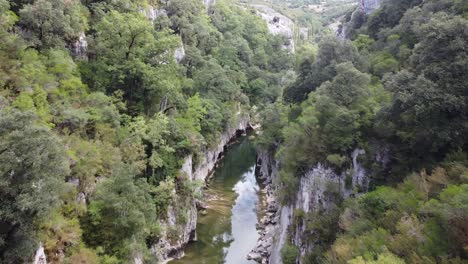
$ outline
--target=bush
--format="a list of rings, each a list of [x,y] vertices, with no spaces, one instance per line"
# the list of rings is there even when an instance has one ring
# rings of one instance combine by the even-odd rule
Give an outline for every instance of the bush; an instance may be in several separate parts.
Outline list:
[[[299,251],[297,247],[289,243],[286,243],[281,250],[281,254],[282,260],[284,264],[295,264],[297,259],[299,255]]]

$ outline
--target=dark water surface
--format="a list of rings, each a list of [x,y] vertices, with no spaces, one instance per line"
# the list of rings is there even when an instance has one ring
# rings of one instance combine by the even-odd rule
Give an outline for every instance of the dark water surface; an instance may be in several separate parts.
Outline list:
[[[222,263],[233,264],[256,263],[246,259],[246,255],[253,249],[259,236],[255,226],[257,222],[257,216],[256,207],[259,202],[260,190],[254,174],[255,166],[255,149],[247,137],[243,137],[236,143],[228,148],[225,158],[221,160],[211,180],[208,188],[205,192],[210,198],[207,203],[209,207],[206,211],[206,216],[199,212],[197,227],[197,241],[190,243],[185,250],[186,256],[179,260],[171,261],[170,264],[213,264]]]

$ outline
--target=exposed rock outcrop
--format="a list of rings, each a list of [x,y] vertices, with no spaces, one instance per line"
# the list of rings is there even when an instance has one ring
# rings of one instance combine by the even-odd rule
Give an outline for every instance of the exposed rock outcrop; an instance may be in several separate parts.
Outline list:
[[[144,8],[139,9],[141,10],[140,11],[146,18],[152,22],[154,22],[159,16],[168,14],[166,13],[168,12],[164,9],[159,9],[152,6],[148,6]]]
[[[263,190],[265,197],[263,201],[263,206],[265,209],[265,215],[259,222],[258,227],[260,230],[260,237],[254,249],[249,254],[246,258],[262,263],[272,263],[274,264],[281,263],[281,257],[280,252],[282,247],[286,241],[288,235],[287,230],[290,225],[292,217],[292,207],[288,206],[280,206],[276,198],[276,194],[277,178],[279,165],[274,157],[274,153],[267,151],[257,150],[257,159],[256,174],[259,180],[261,180],[265,186]]]
[[[236,137],[239,131],[243,131],[247,130],[250,125],[250,116],[239,113],[237,118],[238,120],[236,125],[229,128],[221,135],[219,142],[214,148],[204,151],[201,155],[202,159],[199,164],[194,166],[193,162],[193,158],[191,155],[186,158],[184,163],[182,167],[182,171],[192,180],[206,180],[206,177],[210,175],[213,171],[221,154],[225,151],[225,148],[232,139]]]
[[[216,4],[216,0],[203,0],[203,2],[207,9],[208,8],[212,6],[215,4]]]
[[[338,174],[332,169],[319,163],[302,176],[300,180],[298,190],[294,202],[287,205],[279,205],[276,199],[275,187],[277,181],[279,164],[274,158],[274,154],[259,151],[257,155],[257,174],[259,179],[263,179],[266,184],[265,190],[266,194],[265,204],[266,208],[266,215],[261,220],[259,224],[261,231],[261,236],[256,246],[249,255],[249,258],[255,260],[260,263],[270,263],[275,264],[282,263],[281,258],[281,249],[289,237],[294,245],[298,247],[302,257],[314,247],[313,239],[304,239],[304,234],[307,232],[305,219],[295,221],[295,226],[290,229],[294,233],[288,233],[288,229],[292,224],[294,215],[294,211],[300,211],[306,214],[312,212],[316,212],[320,209],[327,209],[336,199],[345,198],[367,189],[368,184],[368,180],[366,176],[366,171],[361,165],[358,160],[359,156],[365,154],[365,151],[361,149],[356,149],[351,153],[352,167]]]
[[[71,50],[72,56],[78,59],[87,60],[88,58],[88,52],[87,54],[88,49],[88,45],[87,38],[84,32],[81,32],[78,39],[73,43],[72,44]]]
[[[377,10],[382,4],[383,0],[359,0],[358,6],[351,15],[347,21],[341,21],[338,23],[334,23],[332,24],[335,29],[336,35],[338,38],[343,39],[348,38],[351,34],[350,32],[355,30],[361,27],[366,20],[366,18]]]
[[[360,0],[359,5],[359,7],[366,15],[370,15],[371,14],[380,7],[382,0]]]
[[[41,244],[36,252],[33,264],[47,264],[46,256],[44,250],[44,248]]]
[[[166,262],[167,260],[181,258],[184,254],[183,250],[187,243],[196,239],[197,209],[197,202],[194,198],[178,197],[174,192],[177,202],[178,208],[184,208],[184,216],[178,215],[179,210],[174,205],[168,207],[166,219],[160,222],[162,233],[158,242],[152,246],[151,250],[159,262]],[[240,111],[237,116],[237,122],[222,134],[216,147],[208,149],[201,154],[202,158],[198,164],[194,164],[193,158],[191,155],[186,158],[182,166],[181,171],[191,180],[196,180],[205,181],[214,170],[218,162],[227,146],[238,134],[242,134],[238,132],[247,130],[249,127],[250,118],[248,114],[242,114]]]
[[[271,8],[263,5],[252,5],[257,11],[257,13],[262,19],[266,21],[269,30],[271,34],[283,36],[287,39],[287,43],[283,47],[288,50],[292,53],[294,53],[295,49],[294,32],[295,26],[294,22],[289,18],[283,15]]]
[[[178,219],[180,216],[177,215],[174,207],[168,207],[167,220],[159,222],[162,228],[160,241],[151,247],[151,251],[159,262],[164,262],[171,259],[177,259],[184,256],[184,247],[188,242],[196,239],[195,233],[197,220],[197,210],[195,200],[191,200],[188,205],[185,205],[186,211],[186,220]]]
[[[185,58],[186,52],[185,54],[185,49],[183,44],[181,41],[181,46],[177,48],[174,52],[174,59],[175,59],[177,63],[179,63]]]

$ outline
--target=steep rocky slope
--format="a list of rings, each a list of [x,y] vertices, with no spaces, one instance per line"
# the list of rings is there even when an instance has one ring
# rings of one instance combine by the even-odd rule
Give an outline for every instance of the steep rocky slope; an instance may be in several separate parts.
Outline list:
[[[269,7],[262,5],[251,5],[256,9],[258,14],[267,24],[269,30],[271,34],[276,35],[284,36],[287,40],[287,44],[283,47],[293,53],[295,52],[295,48],[294,35],[295,25],[293,21],[289,18],[281,14],[275,10]]]
[[[158,243],[152,246],[151,250],[159,261],[163,262],[175,258],[181,258],[184,254],[183,250],[186,244],[190,241],[196,239],[197,209],[197,200],[193,197],[182,197],[178,196],[173,200],[178,201],[168,208],[166,220],[161,222],[162,231],[162,235]],[[201,154],[201,160],[198,164],[194,164],[193,159],[191,155],[186,158],[181,170],[181,173],[185,174],[189,180],[205,182],[214,170],[217,164],[228,144],[242,132],[247,130],[250,126],[250,115],[239,112],[236,124],[232,126],[221,135],[216,147],[208,149]],[[185,214],[179,214],[180,208],[183,208]]]
[[[310,168],[308,172],[301,176],[299,185],[295,199],[290,203],[282,205],[278,205],[275,192],[279,190],[280,187],[276,185],[278,176],[279,164],[274,158],[274,153],[259,151],[257,158],[257,176],[267,184],[265,188],[267,195],[267,215],[261,220],[262,236],[259,240],[256,247],[248,257],[262,263],[282,263],[281,258],[281,249],[289,238],[300,250],[301,256],[303,256],[313,248],[314,241],[305,238],[313,235],[307,233],[305,220],[293,221],[294,213],[300,211],[305,214],[309,213],[318,212],[318,210],[327,210],[329,206],[337,197],[344,198],[354,195],[367,189],[368,181],[366,175],[366,171],[358,161],[359,155],[363,155],[364,151],[360,149],[355,149],[350,157],[353,161],[352,167],[338,174],[331,168],[319,163]],[[294,230],[289,234],[288,230]]]

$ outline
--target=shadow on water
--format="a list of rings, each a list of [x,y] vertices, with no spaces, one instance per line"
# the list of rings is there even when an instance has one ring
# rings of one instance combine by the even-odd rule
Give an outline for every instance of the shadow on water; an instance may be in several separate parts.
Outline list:
[[[205,215],[199,213],[197,225],[197,241],[189,243],[185,251],[185,257],[179,260],[171,261],[170,264],[207,264],[226,263],[231,264],[256,263],[247,260],[246,256],[255,245],[259,236],[255,226],[257,222],[256,206],[259,201],[259,188],[254,174],[255,166],[255,149],[247,137],[242,137],[234,144],[228,148],[226,155],[219,163],[210,182],[209,188],[205,192],[208,199],[208,208]]]

